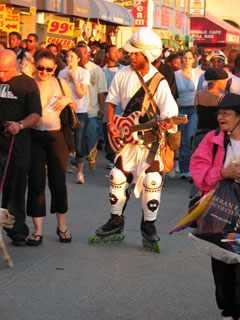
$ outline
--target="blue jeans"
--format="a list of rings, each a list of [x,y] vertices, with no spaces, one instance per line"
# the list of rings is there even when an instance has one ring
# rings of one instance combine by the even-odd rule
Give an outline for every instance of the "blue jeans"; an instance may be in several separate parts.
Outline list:
[[[99,137],[99,119],[96,117],[92,117],[88,119],[88,124],[86,132],[87,140],[86,154],[89,155],[90,151],[93,149],[97,142]]]
[[[179,114],[186,114],[188,117],[188,123],[186,124],[181,124],[180,123],[179,128],[181,132],[181,143],[179,151],[179,165],[180,173],[185,173],[189,172],[189,168],[190,160],[192,154],[191,149],[191,138],[195,133],[197,129],[197,119],[196,114],[194,108],[194,106],[189,106],[187,107],[179,107]]]
[[[76,130],[74,132],[74,141],[76,153],[76,162],[83,162],[86,154],[85,147],[85,142],[86,138],[85,137],[88,124],[88,113],[76,113],[77,116],[79,121],[80,127]]]

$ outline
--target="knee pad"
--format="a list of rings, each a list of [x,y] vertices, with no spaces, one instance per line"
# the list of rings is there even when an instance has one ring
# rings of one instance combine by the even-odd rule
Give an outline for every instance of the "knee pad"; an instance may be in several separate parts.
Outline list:
[[[125,183],[127,183],[127,179],[124,173],[119,169],[115,167],[110,171],[109,179],[112,186],[113,185],[117,185],[115,186],[119,185],[119,186]]]
[[[143,180],[143,185],[145,189],[157,189],[161,188],[162,184],[162,176],[157,172],[150,172],[146,174]]]
[[[128,185],[127,179],[125,175],[122,171],[115,167],[111,170],[109,177],[110,183],[109,198],[111,206],[111,213],[114,214],[120,215],[123,213],[128,197],[128,192],[127,192],[129,184]]]
[[[156,220],[160,202],[161,192],[162,180],[162,176],[157,172],[150,172],[145,175],[145,176],[143,180],[143,188],[142,203],[142,207],[144,216],[144,220],[146,220],[151,221]]]

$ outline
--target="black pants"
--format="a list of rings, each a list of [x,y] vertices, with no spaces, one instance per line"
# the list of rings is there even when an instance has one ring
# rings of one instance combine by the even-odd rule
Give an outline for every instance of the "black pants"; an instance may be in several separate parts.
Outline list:
[[[22,236],[24,240],[29,234],[29,229],[25,222],[26,216],[25,202],[25,198],[27,182],[27,176],[29,164],[29,160],[28,157],[23,157],[22,159],[15,157],[12,153],[8,166],[3,188],[2,193],[2,208],[6,209],[15,217],[15,221],[12,229],[6,229],[7,235],[14,240],[14,236],[18,237]],[[0,153],[1,158],[0,165],[0,182],[2,182],[3,174],[6,164],[7,153],[1,150]]]
[[[107,123],[103,123],[103,129],[105,145],[105,150],[106,154],[105,158],[111,162],[114,162],[115,157],[115,153],[111,148],[110,144],[109,143],[108,136],[108,132]]]
[[[218,307],[222,310],[222,316],[228,317],[229,316],[233,317],[235,320],[239,319],[240,315],[240,264],[227,264],[221,261],[212,258],[212,268],[216,290],[216,299]]]
[[[42,217],[46,215],[45,191],[46,179],[46,170],[45,165],[47,165],[48,182],[51,195],[51,202],[50,213],[64,213],[68,210],[66,179],[66,172],[69,155],[68,149],[63,135],[61,131],[45,131],[31,130],[31,163],[29,172],[27,206],[27,215],[33,217]]]

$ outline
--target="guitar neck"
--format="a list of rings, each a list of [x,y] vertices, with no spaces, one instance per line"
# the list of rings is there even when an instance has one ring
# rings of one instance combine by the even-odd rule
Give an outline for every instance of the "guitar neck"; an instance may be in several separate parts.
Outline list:
[[[135,132],[137,131],[150,129],[155,128],[157,127],[157,123],[156,119],[153,119],[145,123],[137,125],[134,125],[130,128],[131,132]]]
[[[132,127],[130,128],[131,132],[133,132],[137,131],[150,129],[158,127],[157,122],[161,122],[160,123],[164,121],[166,122],[170,122],[170,121],[174,124],[179,125],[177,124],[185,123],[185,125],[188,121],[187,116],[183,115],[178,115],[180,116],[173,116],[172,118],[160,119],[159,115],[158,117],[157,115],[156,118],[151,120],[147,122],[142,124],[130,126]]]

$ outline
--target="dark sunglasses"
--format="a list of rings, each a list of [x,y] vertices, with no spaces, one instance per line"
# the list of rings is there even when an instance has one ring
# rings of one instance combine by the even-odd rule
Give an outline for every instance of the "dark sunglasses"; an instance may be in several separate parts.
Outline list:
[[[48,67],[46,68],[41,66],[37,66],[36,68],[38,71],[42,71],[46,70],[48,73],[53,72],[54,68],[50,68]]]
[[[26,40],[26,42],[30,42],[31,43],[35,41],[33,40]]]

